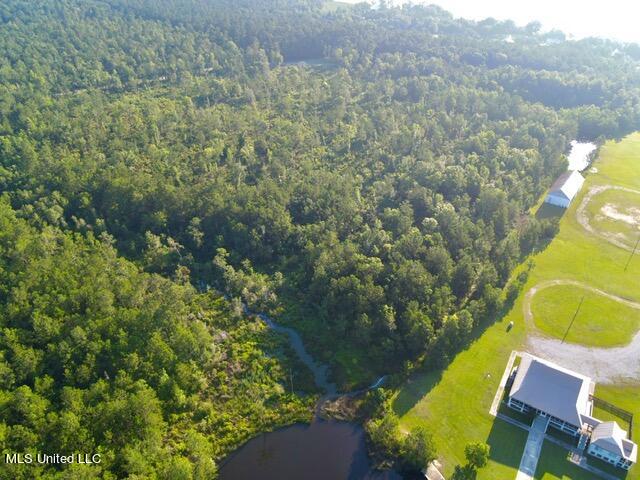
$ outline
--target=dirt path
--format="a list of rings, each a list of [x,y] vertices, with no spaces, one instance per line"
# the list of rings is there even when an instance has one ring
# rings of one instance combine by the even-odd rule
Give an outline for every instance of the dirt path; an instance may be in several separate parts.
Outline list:
[[[622,381],[638,381],[640,377],[640,330],[633,338],[630,343],[624,346],[607,348],[599,347],[589,347],[577,344],[563,343],[558,339],[550,337],[539,331],[535,325],[531,308],[533,296],[541,290],[555,286],[564,285],[575,286],[593,292],[636,309],[640,309],[640,303],[614,295],[586,284],[572,280],[557,279],[543,282],[530,289],[526,294],[523,301],[523,312],[525,321],[531,333],[527,340],[532,353],[574,370],[590,376],[599,383],[618,383]]]
[[[588,216],[585,211],[587,205],[594,196],[607,190],[618,190],[638,194],[640,195],[640,191],[624,187],[609,185],[602,185],[598,186],[594,186],[586,193],[576,211],[576,217],[581,226],[587,230],[591,234],[598,236],[623,249],[631,252],[633,247],[621,241],[615,234],[599,231],[593,228],[590,223]]]

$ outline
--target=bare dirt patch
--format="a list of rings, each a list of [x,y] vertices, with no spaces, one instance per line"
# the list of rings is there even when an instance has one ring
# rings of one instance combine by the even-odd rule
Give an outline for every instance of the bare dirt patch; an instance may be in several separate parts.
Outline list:
[[[601,209],[602,214],[607,217],[611,219],[624,222],[630,225],[635,226],[640,225],[640,209],[633,207],[627,209],[626,213],[618,210],[617,206],[609,203],[606,203]]]

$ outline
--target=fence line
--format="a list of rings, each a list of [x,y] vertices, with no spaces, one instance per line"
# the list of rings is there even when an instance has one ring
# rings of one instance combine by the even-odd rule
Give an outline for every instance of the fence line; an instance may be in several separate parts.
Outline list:
[[[629,440],[632,440],[633,422],[633,413],[629,412],[606,401],[597,397],[590,395],[589,397],[594,406],[613,414],[626,421],[629,425],[628,436]]]

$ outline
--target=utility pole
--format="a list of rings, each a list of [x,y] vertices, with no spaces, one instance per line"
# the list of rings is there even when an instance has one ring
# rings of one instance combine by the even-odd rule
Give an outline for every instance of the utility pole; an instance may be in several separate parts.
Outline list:
[[[585,297],[584,295],[583,295],[579,304],[568,327],[564,335],[561,343],[564,343],[567,336],[570,330],[570,329],[574,322],[579,312]]]
[[[624,270],[626,272],[631,260],[633,257],[636,251],[638,246],[640,243],[640,235],[637,240],[631,254],[626,263]]]

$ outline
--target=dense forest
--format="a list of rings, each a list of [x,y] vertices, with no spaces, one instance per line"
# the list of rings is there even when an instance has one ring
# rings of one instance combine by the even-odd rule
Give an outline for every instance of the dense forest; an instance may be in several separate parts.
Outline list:
[[[543,32],[536,22],[521,28],[510,22],[461,20],[436,7],[371,8],[317,0],[5,0],[0,5],[0,441],[2,451],[85,449],[104,452],[101,467],[77,472],[39,467],[45,478],[212,478],[216,461],[254,433],[310,417],[314,386],[283,338],[243,312],[241,301],[254,311],[267,311],[301,332],[310,350],[332,366],[333,377],[344,389],[365,383],[376,375],[445,365],[479,328],[496,318],[519,284],[506,284],[516,264],[555,234],[557,223],[527,214],[565,165],[569,140],[619,137],[640,126],[640,47],[598,39],[568,40],[560,31]],[[31,478],[32,467],[0,470],[0,478]]]

